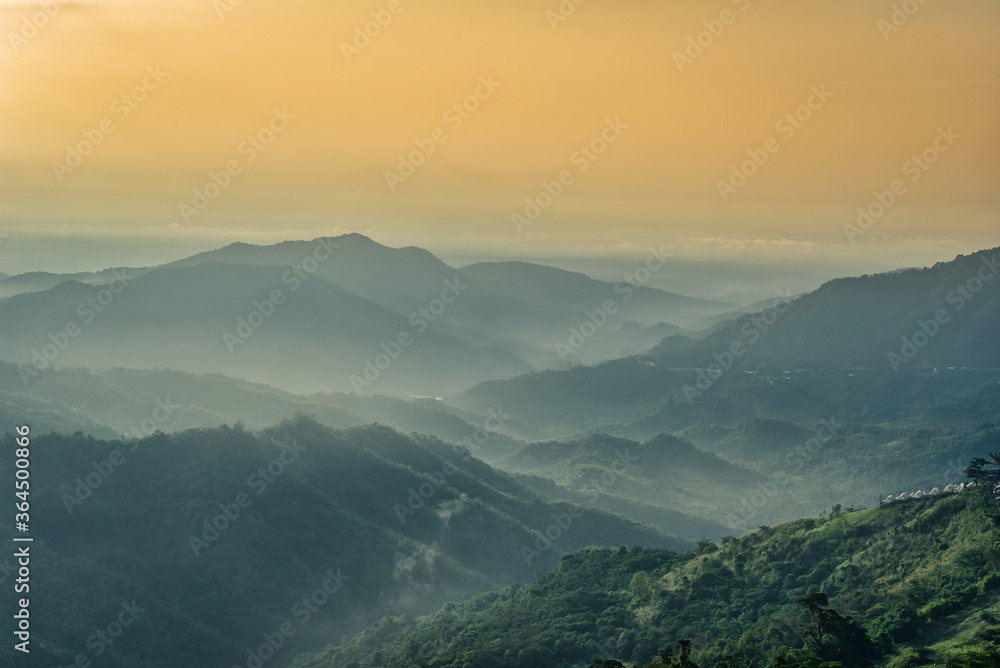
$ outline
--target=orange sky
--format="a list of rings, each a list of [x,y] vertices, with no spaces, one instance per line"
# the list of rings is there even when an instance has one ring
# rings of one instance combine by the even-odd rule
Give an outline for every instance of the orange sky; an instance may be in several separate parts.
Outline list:
[[[696,252],[738,248],[848,252],[965,251],[996,243],[1000,173],[1000,4],[992,0],[929,0],[886,40],[877,22],[891,17],[893,2],[866,0],[587,0],[553,29],[549,22],[559,0],[484,2],[399,1],[400,12],[348,62],[341,45],[390,1],[243,1],[220,19],[221,0],[83,0],[58,4],[50,19],[35,2],[0,1],[0,229],[16,234],[121,235],[256,241],[358,230],[388,244],[500,249],[509,253],[590,253],[662,243]],[[897,178],[906,181],[905,194],[852,245],[843,227]],[[520,234],[510,219],[565,169],[574,177],[561,196]],[[439,127],[447,140],[392,192],[384,174]],[[717,183],[773,137],[779,149],[724,202]],[[185,221],[179,208],[232,160],[239,172],[206,209]],[[908,159],[933,145],[939,127],[962,135],[916,182],[903,173]],[[239,143],[267,126],[276,107],[296,116],[251,163]],[[52,164],[103,122],[113,129],[71,173],[57,174]],[[673,56],[726,10],[730,23],[680,72]],[[577,148],[599,136],[608,117],[629,126],[583,172]],[[812,85],[834,93],[788,138],[775,123],[808,101]],[[499,84],[458,127],[447,111],[490,77]],[[166,73],[125,116],[120,98],[147,79],[147,66]]]

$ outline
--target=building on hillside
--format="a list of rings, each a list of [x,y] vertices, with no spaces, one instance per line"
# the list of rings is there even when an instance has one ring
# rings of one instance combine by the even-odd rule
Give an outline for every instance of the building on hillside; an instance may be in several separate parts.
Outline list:
[[[1000,469],[983,471],[979,477],[978,475],[979,484],[984,487],[988,497],[1000,505]]]

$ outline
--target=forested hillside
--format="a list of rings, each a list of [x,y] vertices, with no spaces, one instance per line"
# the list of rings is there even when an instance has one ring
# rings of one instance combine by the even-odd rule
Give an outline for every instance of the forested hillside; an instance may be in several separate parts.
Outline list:
[[[296,668],[382,668],[386,666],[433,668],[572,668],[588,666],[646,665],[680,645],[684,658],[672,657],[681,666],[819,666],[824,661],[841,661],[843,666],[885,665],[897,667],[937,664],[996,666],[1000,605],[1000,511],[978,491],[848,513],[837,507],[827,519],[804,519],[714,543],[705,542],[690,554],[636,548],[590,549],[564,557],[558,568],[530,586],[495,590],[423,618],[389,617],[353,639],[314,656],[298,658]],[[991,638],[994,658],[968,664],[964,653],[978,647],[988,652]]]
[[[591,428],[640,439],[700,423],[734,424],[752,417],[779,418],[801,423],[835,415],[844,421],[963,422],[994,418],[1000,401],[1000,359],[995,339],[1000,323],[1000,279],[996,279],[998,248],[964,256],[926,268],[835,280],[791,302],[777,296],[765,310],[740,317],[702,338],[668,337],[649,354],[563,371],[544,371],[483,383],[452,398],[454,404],[474,411],[501,403],[544,438],[565,438]]]
[[[257,433],[238,427],[190,430],[138,439],[103,441],[82,434],[38,436],[31,443],[32,554],[31,609],[34,614],[32,656],[43,665],[70,665],[82,654],[96,665],[118,668],[174,668],[178,666],[245,665],[251,652],[287,622],[294,631],[268,666],[285,666],[296,651],[315,650],[388,614],[430,612],[441,605],[497,586],[526,581],[557,564],[562,555],[590,545],[640,544],[683,550],[693,545],[617,516],[567,503],[546,502],[511,477],[470,456],[470,452],[427,436],[404,436],[386,427],[364,426],[335,431],[301,416]],[[95,633],[115,620],[123,603],[144,610],[117,642],[105,644]],[[15,496],[0,498],[0,512],[13,518]],[[13,459],[0,461],[0,476],[13,480]],[[14,649],[7,643],[0,650],[0,665],[9,665]],[[11,562],[0,559],[0,579],[9,578]],[[9,638],[13,618],[7,616],[0,628]],[[0,538],[9,542],[14,528],[6,526]],[[13,453],[13,437],[8,434],[2,445]]]
[[[384,396],[359,396],[353,393],[292,394],[268,385],[217,374],[192,373],[170,369],[141,370],[118,368],[102,371],[82,369],[49,369],[26,385],[19,378],[16,365],[0,362],[0,432],[11,431],[19,424],[29,423],[36,433],[81,431],[97,437],[149,436],[157,429],[168,433],[198,427],[214,427],[241,422],[251,429],[265,428],[298,413],[310,414],[327,426],[338,427],[377,422],[405,433],[415,432],[436,437],[449,442],[463,442],[481,430],[489,432],[486,442],[480,434],[476,456],[486,459],[514,448],[513,441],[500,430],[517,432],[517,420],[499,405],[479,415],[457,409],[431,398],[396,398]]]

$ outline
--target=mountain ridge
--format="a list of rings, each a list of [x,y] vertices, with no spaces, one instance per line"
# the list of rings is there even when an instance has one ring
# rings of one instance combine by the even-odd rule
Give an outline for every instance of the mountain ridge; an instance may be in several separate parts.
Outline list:
[[[502,668],[570,668],[659,665],[661,651],[685,639],[691,651],[689,665],[712,666],[780,665],[809,666],[836,660],[846,666],[914,666],[958,660],[976,646],[987,651],[1000,628],[1000,550],[1000,512],[977,491],[921,502],[857,511],[836,511],[827,519],[809,518],[759,530],[738,539],[726,538],[717,545],[704,540],[696,551],[683,555],[639,548],[589,549],[564,558],[554,572],[541,576],[533,585],[495,590],[421,618],[391,617],[323,652],[298,656],[294,668],[379,668],[386,665],[419,665],[447,668],[475,665]],[[837,636],[819,646],[809,644],[809,616],[800,601],[819,595],[844,622]],[[993,661],[1000,657],[1000,649],[993,643]],[[990,666],[987,662],[949,665]]]

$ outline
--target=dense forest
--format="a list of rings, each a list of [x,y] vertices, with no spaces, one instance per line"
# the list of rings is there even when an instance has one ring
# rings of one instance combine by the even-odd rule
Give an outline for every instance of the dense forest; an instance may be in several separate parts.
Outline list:
[[[859,511],[836,508],[824,519],[804,519],[774,527],[764,526],[740,538],[728,537],[716,544],[704,540],[689,554],[639,548],[589,549],[564,557],[558,568],[528,587],[512,586],[444,607],[431,617],[389,617],[354,638],[313,657],[299,657],[295,668],[381,668],[387,666],[431,668],[554,668],[665,665],[686,666],[866,666],[876,664],[900,668],[927,664],[984,667],[1000,662],[1000,510],[978,490],[957,495]]]
[[[239,359],[257,357],[253,374],[229,359],[212,368],[192,359],[173,369],[168,358],[104,364],[120,356],[115,337],[173,331],[205,341],[223,331],[222,306],[260,285],[301,246],[234,246],[138,273],[136,291],[76,354],[102,353],[85,369],[71,355],[41,370],[0,361],[0,447],[10,446],[15,425],[31,424],[32,523],[39,531],[31,564],[41,576],[32,585],[34,658],[46,665],[166,668],[183,665],[294,668],[814,668],[996,667],[1000,608],[1000,535],[997,506],[978,489],[880,506],[883,499],[980,477],[1000,450],[1000,373],[995,366],[996,281],[987,285],[917,363],[889,369],[868,351],[906,336],[947,299],[950,284],[986,260],[983,252],[925,269],[839,280],[786,303],[772,325],[760,326],[772,306],[751,314],[651,290],[635,302],[641,322],[615,321],[591,355],[610,354],[620,330],[667,337],[606,363],[581,367],[577,359],[515,376],[546,347],[537,343],[580,316],[556,304],[585,305],[615,286],[551,268],[507,263],[469,268],[469,298],[427,333],[426,349],[376,392],[341,393],[319,381],[330,374],[309,366],[310,349],[343,372],[377,331],[395,333],[410,304],[454,271],[419,248],[396,252],[351,236],[354,270],[330,265],[302,294],[304,303],[255,339]],[[15,292],[0,303],[0,354],[27,346],[99,277],[43,276],[4,282]],[[370,282],[375,261],[398,263],[414,280]],[[700,331],[654,320],[669,307],[712,325]],[[148,295],[163,296],[171,328],[146,320]],[[307,358],[274,366],[297,336]],[[413,394],[429,364],[441,381]],[[225,278],[206,295],[197,277]],[[0,585],[12,574],[9,559],[0,559]],[[189,328],[190,309],[212,316]],[[126,613],[128,632],[106,633]],[[4,496],[0,512],[13,514],[14,497]],[[13,649],[0,646],[0,665],[11,662]],[[345,324],[348,314],[360,315],[363,328]],[[855,339],[845,339],[844,319],[851,319]],[[278,369],[283,383],[259,383]],[[13,477],[12,463],[4,459],[0,476]],[[533,290],[539,275],[549,288]]]
[[[0,668],[1000,668],[1000,0],[263,0],[0,0],[8,50],[0,62],[0,537]]]
[[[32,588],[32,610],[40,611],[33,629],[35,659],[50,665],[70,665],[80,654],[117,668],[172,668],[182,665],[231,665],[248,661],[248,652],[287,621],[297,630],[268,665],[286,665],[298,650],[316,649],[387,614],[432,612],[441,605],[494,587],[527,582],[557,564],[560,557],[590,545],[642,544],[685,551],[695,543],[658,532],[621,516],[539,497],[512,477],[472,457],[470,451],[427,436],[406,436],[385,427],[365,425],[336,431],[302,416],[254,433],[241,426],[190,430],[135,439],[104,441],[80,433],[39,435],[32,443],[32,523],[38,530],[32,567],[40,575]],[[114,621],[123,604],[134,603],[144,611],[118,642],[103,647],[96,632]],[[14,494],[0,497],[0,512],[13,516]],[[0,462],[0,476],[13,477],[13,460]],[[7,665],[14,649],[0,646],[0,665]],[[0,559],[0,578],[7,580],[10,564]],[[318,591],[322,604],[301,603]],[[543,537],[555,527],[561,535],[550,541]],[[13,529],[5,527],[0,538],[9,542]],[[13,451],[12,434],[1,445]]]

